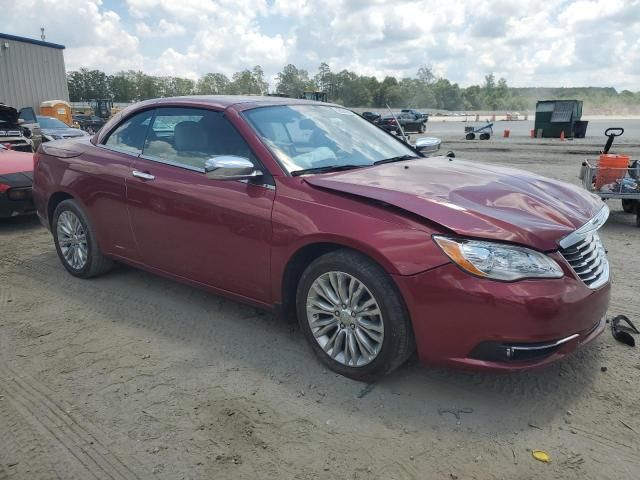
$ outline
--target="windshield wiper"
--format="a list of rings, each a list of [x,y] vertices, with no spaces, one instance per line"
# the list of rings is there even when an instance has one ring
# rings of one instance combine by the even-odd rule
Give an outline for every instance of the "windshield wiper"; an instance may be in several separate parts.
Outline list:
[[[306,174],[312,174],[333,172],[361,168],[370,165],[333,165],[329,166],[316,167],[292,171],[291,174],[293,176],[298,176]]]
[[[415,155],[406,155],[398,156],[385,159],[374,162],[374,165],[378,165],[383,164],[397,162],[407,160],[422,158]]]

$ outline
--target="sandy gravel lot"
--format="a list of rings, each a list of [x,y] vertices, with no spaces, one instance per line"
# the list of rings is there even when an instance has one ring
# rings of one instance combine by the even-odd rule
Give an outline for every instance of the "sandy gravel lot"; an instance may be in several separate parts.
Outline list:
[[[71,278],[57,260],[50,234],[30,218],[0,222],[0,479],[457,479],[638,479],[640,475],[640,351],[616,343],[608,332],[568,359],[542,371],[500,376],[406,366],[376,385],[361,384],[333,374],[317,363],[296,327],[275,321],[269,314],[122,265],[108,275],[88,281]],[[460,141],[462,126],[440,128],[434,122],[429,129],[446,140],[444,148],[456,150],[458,156],[511,165],[576,183],[579,163],[599,150],[600,136],[568,142],[529,140],[524,134],[482,142]],[[640,231],[615,201],[603,235],[616,278],[610,316],[623,312],[640,324]],[[619,149],[640,158],[637,121]],[[549,451],[553,460],[547,465],[532,458],[531,448]],[[516,127],[525,132],[531,127],[523,123]]]

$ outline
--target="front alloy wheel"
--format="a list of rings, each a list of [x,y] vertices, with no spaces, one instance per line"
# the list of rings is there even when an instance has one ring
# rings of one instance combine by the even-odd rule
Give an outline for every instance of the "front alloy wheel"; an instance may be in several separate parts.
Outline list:
[[[296,298],[296,310],[300,327],[314,352],[322,363],[336,372],[353,379],[370,382],[378,379],[403,364],[415,350],[415,341],[408,312],[403,299],[391,277],[381,266],[365,255],[351,249],[340,249],[325,254],[314,260],[304,271],[298,283]]]
[[[380,351],[384,340],[384,324],[381,310],[375,298],[363,283],[353,276],[343,272],[330,271],[320,276],[312,284],[307,297],[307,320],[316,341],[326,354],[341,364],[350,367],[358,367],[366,365],[373,361]]]

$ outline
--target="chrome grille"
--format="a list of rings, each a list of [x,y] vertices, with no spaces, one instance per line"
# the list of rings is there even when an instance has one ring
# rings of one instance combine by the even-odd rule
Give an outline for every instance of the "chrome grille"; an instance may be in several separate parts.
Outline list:
[[[605,250],[597,231],[592,231],[581,237],[575,244],[560,249],[560,252],[570,265],[579,278],[588,286],[593,289],[600,287],[609,280],[609,266]]]

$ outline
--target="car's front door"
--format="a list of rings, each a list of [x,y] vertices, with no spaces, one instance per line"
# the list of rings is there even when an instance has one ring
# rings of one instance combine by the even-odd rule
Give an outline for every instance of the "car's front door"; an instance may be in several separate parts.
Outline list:
[[[157,108],[149,131],[142,155],[133,163],[127,182],[127,196],[132,226],[141,257],[147,265],[176,275],[266,303],[270,302],[269,272],[270,262],[271,215],[275,191],[268,179],[258,182],[211,180],[204,174],[204,164],[207,159],[219,155],[238,155],[256,161],[246,143],[220,111],[178,107]]]

